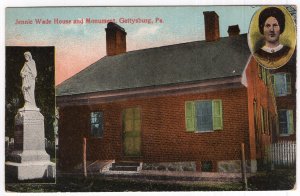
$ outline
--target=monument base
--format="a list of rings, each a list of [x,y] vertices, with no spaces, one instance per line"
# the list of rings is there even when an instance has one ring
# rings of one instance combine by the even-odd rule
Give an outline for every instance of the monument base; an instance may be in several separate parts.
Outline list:
[[[50,161],[50,157],[47,153],[45,149],[44,118],[42,114],[40,113],[38,108],[30,108],[26,107],[19,110],[15,117],[14,147],[14,151],[8,155],[7,161],[5,165],[6,169],[6,175],[11,179],[26,180],[33,179],[54,178],[56,174],[55,173],[55,164]]]
[[[26,162],[34,162],[38,161],[38,162],[42,161],[43,162],[50,161],[50,157],[46,152],[45,150],[26,150],[24,151],[13,151],[8,157],[8,161],[19,163]]]
[[[55,164],[49,161],[43,161],[45,162],[40,161],[36,161],[34,162],[26,162],[22,163],[10,162],[6,162],[5,165],[5,170],[10,178],[21,180],[37,179],[48,178],[55,178],[56,174],[55,168]]]

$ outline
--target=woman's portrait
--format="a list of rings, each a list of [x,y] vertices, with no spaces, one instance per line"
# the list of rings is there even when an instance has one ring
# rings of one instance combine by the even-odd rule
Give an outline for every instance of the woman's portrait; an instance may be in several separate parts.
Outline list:
[[[296,37],[295,26],[292,17],[284,7],[264,7],[256,12],[252,19],[249,29],[248,40],[249,46],[251,51],[258,63],[266,68],[271,69],[275,69],[280,67],[284,65],[288,62],[294,51],[296,42]]]

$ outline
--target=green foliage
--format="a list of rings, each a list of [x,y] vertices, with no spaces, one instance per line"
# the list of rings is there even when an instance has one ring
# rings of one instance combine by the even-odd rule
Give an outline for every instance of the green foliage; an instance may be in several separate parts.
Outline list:
[[[54,72],[54,47],[12,47],[8,46],[10,47],[6,47],[6,85],[5,94],[6,92],[5,101],[5,135],[9,137],[14,137],[14,118],[19,108],[23,107],[24,103],[23,95],[21,90],[22,80],[20,76],[20,72],[25,62],[24,53],[26,51],[31,51],[32,56],[36,63],[37,74],[36,82],[35,95],[37,107],[41,109],[41,112],[45,119],[44,121],[45,129],[45,136],[49,141],[54,141],[54,132],[53,123],[55,119],[55,95]]]

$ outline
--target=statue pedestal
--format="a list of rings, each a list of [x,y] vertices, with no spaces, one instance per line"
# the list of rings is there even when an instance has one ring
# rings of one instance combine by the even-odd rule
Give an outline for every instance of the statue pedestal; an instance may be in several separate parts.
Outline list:
[[[50,156],[45,152],[44,116],[40,113],[38,108],[29,110],[20,109],[15,117],[15,124],[14,147],[14,151],[9,155],[8,160],[5,165],[8,176],[22,180],[30,179],[51,178],[55,177],[55,164],[50,161]]]

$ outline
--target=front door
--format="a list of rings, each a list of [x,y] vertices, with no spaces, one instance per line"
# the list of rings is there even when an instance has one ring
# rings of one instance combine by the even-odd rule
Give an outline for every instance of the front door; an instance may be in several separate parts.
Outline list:
[[[140,109],[138,108],[128,108],[123,111],[123,147],[125,156],[140,156],[141,154],[141,120]]]

